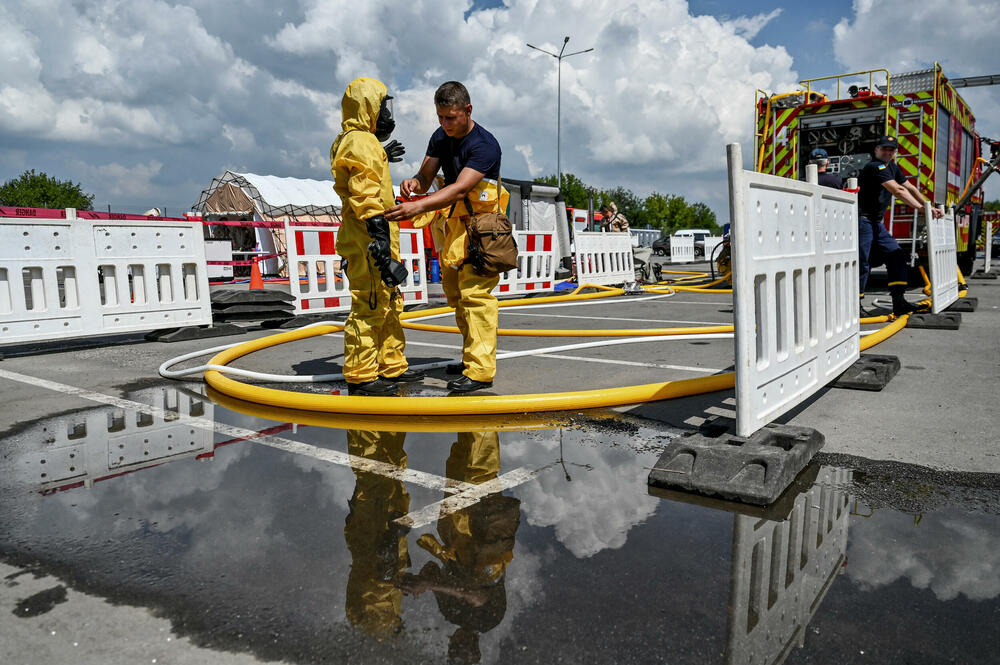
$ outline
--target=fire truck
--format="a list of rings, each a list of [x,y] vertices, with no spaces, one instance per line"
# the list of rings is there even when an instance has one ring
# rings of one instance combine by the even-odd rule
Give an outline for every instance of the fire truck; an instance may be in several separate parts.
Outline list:
[[[904,176],[917,186],[926,199],[935,205],[956,206],[958,263],[964,274],[971,272],[982,215],[982,183],[1000,165],[1000,143],[977,134],[974,115],[955,88],[1000,84],[1000,76],[983,76],[949,80],[936,62],[933,68],[895,75],[881,69],[803,80],[799,91],[777,94],[755,91],[755,171],[802,180],[813,149],[825,148],[830,160],[827,170],[846,179],[853,177],[870,161],[875,144],[881,135],[895,135],[899,143],[897,161]],[[926,231],[917,213],[897,199],[887,210],[884,221],[891,234],[910,252],[912,267],[921,259]],[[983,157],[982,145],[989,145],[990,157]]]

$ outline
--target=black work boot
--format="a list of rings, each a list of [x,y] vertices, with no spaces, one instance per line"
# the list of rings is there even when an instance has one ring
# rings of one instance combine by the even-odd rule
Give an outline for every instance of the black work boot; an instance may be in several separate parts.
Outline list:
[[[451,381],[447,385],[448,390],[453,393],[462,394],[492,387],[492,382],[486,382],[474,380],[464,375],[459,378]]]
[[[896,316],[901,316],[918,311],[920,307],[909,302],[904,298],[905,287],[901,286],[893,285],[890,288],[890,294],[892,299],[893,313]]]
[[[348,394],[360,396],[398,396],[398,388],[397,384],[391,381],[387,381],[381,378],[374,379],[376,380],[360,383],[348,383]]]
[[[404,383],[420,381],[425,378],[426,374],[423,370],[408,369],[398,375],[394,376],[380,376],[381,379],[392,382],[400,382]]]

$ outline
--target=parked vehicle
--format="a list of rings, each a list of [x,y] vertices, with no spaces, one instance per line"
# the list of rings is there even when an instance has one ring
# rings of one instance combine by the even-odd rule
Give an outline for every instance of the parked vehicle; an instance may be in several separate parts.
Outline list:
[[[704,239],[712,234],[708,229],[679,229],[673,234],[673,237],[694,237],[694,252],[696,257],[704,255]],[[663,235],[651,245],[655,254],[659,256],[666,256],[670,254],[670,239],[672,236]]]

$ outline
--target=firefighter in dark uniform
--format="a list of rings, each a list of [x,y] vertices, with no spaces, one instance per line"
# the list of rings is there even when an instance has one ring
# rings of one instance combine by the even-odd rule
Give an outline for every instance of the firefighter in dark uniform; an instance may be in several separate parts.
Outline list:
[[[917,307],[907,301],[904,296],[907,285],[907,270],[905,253],[883,224],[884,214],[895,197],[919,212],[927,202],[917,188],[904,177],[895,161],[898,148],[897,138],[890,136],[882,136],[873,151],[874,157],[859,173],[858,213],[859,217],[859,289],[863,297],[871,266],[886,263],[894,315],[899,316],[916,311]],[[940,218],[944,213],[936,208],[931,208],[934,218]]]
[[[817,165],[818,177],[818,184],[824,186],[836,189],[843,189],[843,184],[842,179],[838,176],[827,171],[829,160],[827,151],[822,148],[816,148],[811,153],[809,163]]]

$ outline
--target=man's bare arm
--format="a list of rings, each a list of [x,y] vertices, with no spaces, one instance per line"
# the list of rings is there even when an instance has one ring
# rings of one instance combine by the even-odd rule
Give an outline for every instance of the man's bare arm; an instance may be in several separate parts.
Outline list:
[[[459,174],[456,182],[451,184],[424,198],[399,204],[386,211],[386,217],[391,221],[410,219],[417,215],[428,211],[441,209],[466,196],[483,178],[484,174],[473,169],[466,167]]]
[[[882,185],[894,196],[914,209],[918,211],[922,211],[926,201],[917,188],[908,182],[902,185],[894,181],[888,181]],[[933,218],[939,218],[943,216],[943,211],[937,208],[931,207]]]
[[[413,194],[423,194],[428,190],[432,182],[440,167],[440,159],[433,157],[425,156],[417,174],[412,178],[403,180],[400,184],[400,190],[402,195],[407,198]]]

